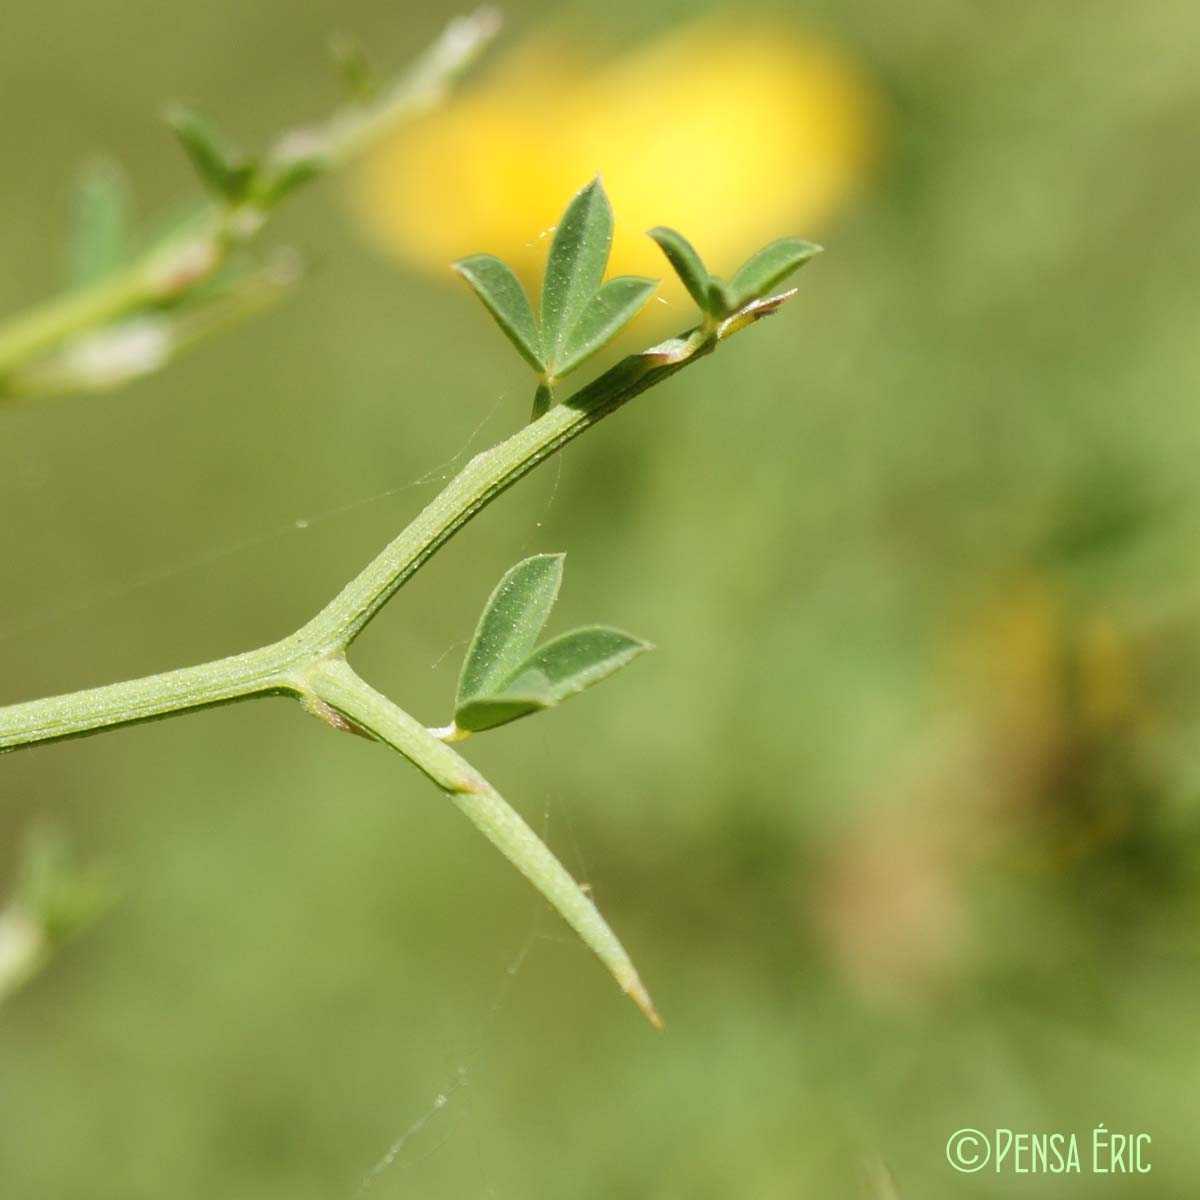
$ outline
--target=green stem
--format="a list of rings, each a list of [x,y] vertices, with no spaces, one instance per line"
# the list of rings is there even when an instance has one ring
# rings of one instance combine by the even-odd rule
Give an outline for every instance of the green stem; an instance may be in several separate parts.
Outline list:
[[[533,884],[596,955],[652,1023],[661,1028],[662,1022],[627,952],[595,906],[556,857],[516,811],[464,759],[403,710],[359,678],[342,657],[319,661],[305,676],[315,696],[361,730],[394,748],[425,774],[501,852]]]
[[[652,1021],[659,1021],[625,951],[585,894],[528,826],[466,762],[420,723],[359,679],[343,660],[348,646],[383,605],[445,542],[527,472],[633,398],[711,352],[723,340],[778,307],[780,300],[753,305],[713,330],[697,329],[626,359],[516,434],[472,459],[414,521],[310,622],[286,639],[240,655],[135,680],[0,708],[0,753],[211,706],[284,693],[300,699],[311,713],[336,728],[368,733],[396,748],[452,797],[456,804],[545,896],[605,964]]]
[[[661,382],[715,348],[717,337],[701,339],[696,331],[626,360],[498,445],[477,455],[388,547],[297,635],[326,654],[347,646],[391,597],[445,542],[492,501],[533,468],[645,390]]]
[[[219,660],[143,678],[0,708],[0,753],[87,734],[259,696],[296,690],[291,674],[299,660],[290,644],[285,642]]]
[[[0,380],[26,363],[74,334],[101,327],[146,302],[145,262],[140,260],[116,275],[110,276],[83,290],[53,299],[0,327]]]
[[[11,394],[3,385],[28,365],[70,341],[110,325],[133,312],[175,301],[219,270],[233,244],[246,241],[260,230],[268,213],[290,189],[260,207],[213,204],[177,234],[146,251],[116,273],[82,289],[50,300],[0,327],[0,400]],[[443,96],[452,82],[473,62],[499,29],[495,9],[485,9],[452,22],[426,54],[372,105],[352,105],[323,124],[283,136],[267,154],[263,170],[281,176],[302,159],[308,166],[304,181],[342,165],[387,134],[398,122],[427,110]]]

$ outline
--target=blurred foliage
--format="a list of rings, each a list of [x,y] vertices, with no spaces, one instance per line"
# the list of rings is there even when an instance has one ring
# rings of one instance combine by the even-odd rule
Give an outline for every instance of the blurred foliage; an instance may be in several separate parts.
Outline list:
[[[54,812],[86,860],[119,863],[123,902],[5,1007],[0,1025],[0,1172],[4,1196],[349,1198],[375,1163],[372,1197],[707,1197],[1077,1195],[1187,1197],[1200,1170],[1188,1101],[1197,1068],[1200,596],[1192,553],[1200,524],[1196,220],[1197,10],[1190,4],[831,5],[742,10],[837,57],[878,109],[873,167],[820,212],[794,192],[801,160],[754,180],[757,192],[791,197],[775,215],[729,204],[732,245],[594,163],[534,193],[552,214],[593,167],[604,169],[620,228],[678,223],[722,274],[766,238],[793,232],[827,244],[788,313],[600,430],[512,494],[443,553],[357,647],[361,670],[432,721],[450,706],[463,635],[489,582],[525,553],[571,551],[566,623],[600,612],[660,646],[617,688],[470,748],[593,890],[644,971],[670,1027],[655,1037],[493,852],[397,763],[313,734],[287,705],[229,709],[2,760],[6,845],[35,813]],[[299,623],[429,496],[448,463],[506,432],[525,371],[460,289],[419,287],[364,247],[350,254],[329,192],[280,220],[317,251],[313,286],[175,368],[109,398],[6,413],[0,455],[9,584],[0,600],[4,701],[105,681],[252,646]],[[221,122],[268,133],[310,97],[313,44],[332,29],[354,27],[373,58],[395,61],[427,42],[446,12],[404,18],[384,3],[175,7],[125,0],[62,12],[19,0],[7,5],[0,88],[11,112],[38,111],[0,131],[5,160],[23,165],[4,198],[0,311],[44,292],[69,165],[96,151],[115,152],[160,200],[185,185],[144,118],[165,94],[216,96]],[[945,1139],[961,1126],[1089,1132],[1099,1123],[1153,1135],[1152,1176],[1030,1180],[950,1172]],[[688,37],[692,6],[579,3],[566,15],[528,0],[513,13],[512,55],[570,29],[580,92]],[[792,104],[769,105],[694,157],[708,176],[751,178],[744,154],[810,120]],[[416,194],[448,217],[472,205],[432,139]],[[627,76],[624,113],[652,114],[666,76]],[[481,232],[466,245],[429,236],[429,261],[511,247]],[[703,98],[718,128],[742,91],[707,74]],[[503,197],[527,241],[548,219]],[[613,156],[638,142],[638,117],[625,115]],[[743,21],[714,12],[724,50]]]
[[[61,836],[50,827],[36,825],[26,833],[18,850],[18,867],[14,891],[0,910],[0,1002],[24,985],[49,963],[55,951],[68,939],[88,928],[113,902],[112,888],[101,871],[81,868],[74,862],[70,849]]]
[[[151,236],[131,237],[137,226],[129,189],[117,164],[109,159],[93,161],[80,174],[69,233],[68,276],[64,291],[0,324],[0,400],[37,398],[118,387],[164,367],[180,348],[279,299],[299,274],[300,256],[292,249],[276,249],[267,259],[246,249],[284,199],[368,148],[407,119],[430,111],[499,31],[497,10],[483,8],[450,22],[435,43],[385,89],[367,85],[365,62],[347,61],[344,41],[332,49],[348,93],[333,116],[279,135],[259,158],[235,148],[211,119],[178,102],[168,105],[163,117],[209,195],[207,202],[192,201],[185,214],[150,222]]]

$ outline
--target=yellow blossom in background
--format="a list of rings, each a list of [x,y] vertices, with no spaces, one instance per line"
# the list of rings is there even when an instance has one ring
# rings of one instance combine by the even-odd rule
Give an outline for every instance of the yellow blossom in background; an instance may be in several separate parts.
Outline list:
[[[544,38],[518,48],[488,79],[420,122],[402,129],[364,164],[352,182],[354,200],[374,240],[404,263],[450,279],[447,263],[467,253],[485,251],[504,257],[530,286],[541,274],[550,228],[573,193],[590,178],[601,173],[617,217],[611,272],[669,276],[664,260],[643,232],[656,224],[672,225],[690,239],[715,273],[728,275],[757,247],[784,234],[814,235],[860,181],[871,156],[875,126],[873,93],[857,68],[835,50],[784,25],[751,26],[711,21],[684,28],[621,58],[598,64],[583,56],[587,38]],[[660,293],[673,303],[685,298],[673,276]]]

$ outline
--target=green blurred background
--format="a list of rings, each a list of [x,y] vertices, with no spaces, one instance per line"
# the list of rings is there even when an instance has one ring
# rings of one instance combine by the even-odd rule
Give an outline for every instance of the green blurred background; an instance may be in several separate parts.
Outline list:
[[[350,1200],[377,1163],[371,1197],[790,1200],[799,1197],[1194,1196],[1200,1175],[1197,1002],[1200,991],[1200,598],[1196,294],[1200,12],[1185,2],[814,4],[737,10],[790,23],[837,46],[872,84],[882,114],[875,162],[853,197],[811,234],[828,245],[787,312],[624,412],[524,482],[438,555],[359,641],[354,659],[366,676],[430,723],[446,719],[464,638],[498,574],[528,552],[569,551],[559,626],[604,619],[652,638],[661,648],[613,683],[559,711],[469,743],[468,753],[586,882],[635,957],[670,1027],[656,1036],[518,875],[397,757],[321,730],[285,702],[238,706],[2,759],[0,840],[6,871],[30,822],[53,816],[85,860],[109,862],[123,893],[111,911],[0,1011],[0,1194],[7,1198]],[[290,299],[122,391],[0,411],[1,702],[31,698],[219,656],[278,637],[308,617],[434,493],[455,463],[516,427],[529,405],[526,372],[463,290],[392,264],[363,239],[337,180],[295,199],[265,239],[304,247],[311,271]],[[187,167],[153,118],[166,97],[195,99],[251,144],[335,101],[321,49],[328,33],[351,28],[381,64],[398,64],[428,42],[452,9],[415,15],[379,1],[8,3],[1,46],[0,312],[15,312],[56,288],[68,187],[77,163],[99,149],[121,158],[147,211],[194,191]],[[945,1140],[962,1126],[1090,1135],[1096,1125],[1153,1136],[1149,1176],[1055,1177],[954,1173]],[[509,6],[509,44],[565,19],[622,52],[707,10],[608,2]]]

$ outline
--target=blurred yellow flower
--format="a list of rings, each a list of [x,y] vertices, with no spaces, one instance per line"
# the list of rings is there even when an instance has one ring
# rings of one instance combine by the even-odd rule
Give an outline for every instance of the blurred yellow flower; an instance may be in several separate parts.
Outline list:
[[[643,231],[659,223],[675,226],[691,240],[715,272],[727,275],[758,246],[783,234],[812,235],[860,181],[874,142],[875,102],[862,74],[839,53],[784,26],[704,23],[683,29],[622,58],[597,66],[582,55],[580,37],[528,42],[474,90],[466,91],[423,121],[404,128],[370,157],[352,180],[353,198],[374,240],[405,263],[450,278],[447,264],[468,252],[487,251],[506,258],[528,284],[539,277],[548,231],[575,190],[599,172],[618,218],[611,271],[664,276],[665,263]],[[663,292],[672,301],[683,299],[683,289],[671,284]]]

